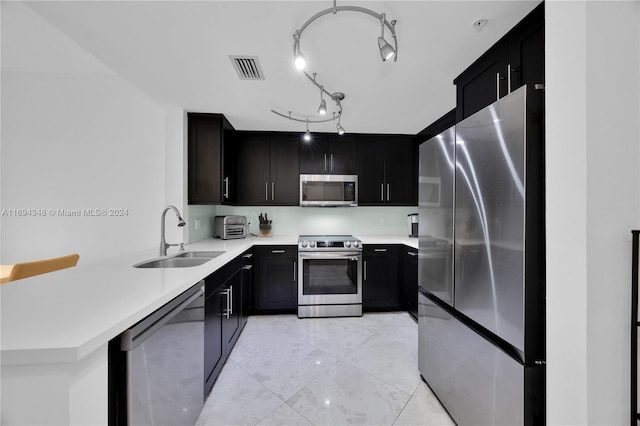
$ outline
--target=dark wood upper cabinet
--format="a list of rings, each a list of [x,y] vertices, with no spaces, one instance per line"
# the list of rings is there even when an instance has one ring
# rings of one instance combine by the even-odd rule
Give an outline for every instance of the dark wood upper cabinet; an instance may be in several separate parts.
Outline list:
[[[418,145],[440,134],[451,127],[455,125],[456,121],[456,109],[454,108],[435,121],[420,132],[416,135],[415,140]]]
[[[236,178],[236,196],[234,200],[235,205],[299,205],[299,153],[298,136],[290,133],[262,132],[236,132],[235,151],[236,157],[235,166],[237,171]]]
[[[300,140],[300,173],[305,174],[328,174],[349,175],[356,174],[356,136],[352,134],[339,135],[334,133],[312,133],[312,138],[309,142]]]
[[[225,151],[232,145],[229,141],[233,138],[234,129],[222,114],[188,113],[188,204],[221,204],[230,200],[228,196],[231,177],[231,164],[224,161],[230,154],[225,155]]]
[[[456,112],[456,122],[466,118],[493,102],[525,84],[533,86],[537,84],[544,84],[544,3],[541,3],[509,32],[455,79],[457,103]]]
[[[363,206],[384,205],[411,206],[417,205],[417,164],[416,145],[412,136],[406,135],[399,135],[359,134],[357,140],[358,204]]]
[[[271,138],[270,167],[272,185],[271,204],[287,206],[299,206],[299,198],[299,138],[297,134],[287,133],[274,133]]]

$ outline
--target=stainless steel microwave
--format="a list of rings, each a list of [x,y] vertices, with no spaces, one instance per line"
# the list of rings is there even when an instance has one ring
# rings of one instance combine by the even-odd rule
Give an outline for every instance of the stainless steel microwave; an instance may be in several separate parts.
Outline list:
[[[300,206],[333,207],[343,207],[358,206],[358,175],[338,175],[316,174],[300,174]]]

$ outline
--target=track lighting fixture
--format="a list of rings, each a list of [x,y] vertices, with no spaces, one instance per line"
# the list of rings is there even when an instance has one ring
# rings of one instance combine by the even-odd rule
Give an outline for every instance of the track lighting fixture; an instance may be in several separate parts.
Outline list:
[[[395,28],[396,20],[386,21],[386,13],[379,14],[369,9],[358,6],[336,6],[336,0],[333,0],[333,7],[320,11],[307,20],[293,35],[294,42],[293,46],[294,60],[295,67],[303,73],[314,85],[320,89],[321,101],[317,112],[322,116],[326,116],[328,111],[324,95],[325,94],[336,104],[337,112],[333,112],[331,118],[308,120],[310,119],[292,117],[291,111],[286,115],[272,109],[271,111],[276,114],[288,119],[300,122],[305,122],[307,127],[304,137],[305,142],[311,139],[308,127],[310,123],[319,123],[333,121],[337,121],[336,128],[339,134],[344,134],[345,130],[341,125],[340,120],[343,111],[341,102],[345,97],[344,93],[340,92],[329,92],[321,85],[316,80],[316,74],[313,72],[313,77],[305,70],[306,66],[306,61],[300,47],[300,38],[305,29],[314,21],[330,13],[335,15],[339,12],[355,12],[367,14],[379,20],[381,27],[381,34],[378,38],[378,45],[382,61],[385,62],[392,58],[397,62],[397,52],[398,48]],[[393,40],[393,47],[384,37],[385,25],[387,27]]]
[[[309,141],[311,140],[311,135],[309,131],[309,125],[308,127],[309,122],[307,119],[306,124],[306,131],[304,135],[303,136],[304,141],[308,142]]]
[[[306,61],[300,50],[299,43],[299,35],[294,35],[294,63],[295,67],[299,70],[304,70],[306,66]]]
[[[321,91],[321,100],[320,105],[318,109],[318,113],[323,116],[326,115],[327,111],[326,101],[324,99]]]
[[[383,61],[387,60],[394,56],[396,52],[394,48],[384,39],[384,34],[385,18],[386,14],[382,13],[380,18],[381,24],[381,35],[378,39],[378,45],[380,50],[380,54]],[[395,39],[395,34],[394,37]]]
[[[306,66],[306,61],[304,57],[301,53],[298,53],[295,58],[295,59],[294,63],[296,68],[299,70],[304,70],[304,69]]]

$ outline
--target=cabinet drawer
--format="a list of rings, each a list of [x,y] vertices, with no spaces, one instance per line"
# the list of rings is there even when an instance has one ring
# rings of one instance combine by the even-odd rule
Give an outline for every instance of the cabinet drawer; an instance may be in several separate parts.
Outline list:
[[[400,246],[398,245],[381,244],[379,245],[370,245],[368,244],[363,246],[363,256],[374,256],[397,255],[397,251]]]
[[[256,256],[297,256],[297,246],[290,245],[290,246],[270,246],[260,246],[254,247],[254,251],[256,252]]]

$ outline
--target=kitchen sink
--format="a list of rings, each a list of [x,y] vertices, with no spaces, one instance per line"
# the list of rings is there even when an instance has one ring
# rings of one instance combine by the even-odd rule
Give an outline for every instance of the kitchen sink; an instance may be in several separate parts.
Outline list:
[[[217,257],[225,253],[225,251],[189,251],[185,252],[182,252],[171,257],[178,258],[204,258],[209,259]]]
[[[193,251],[191,252],[181,252],[172,256],[153,259],[141,262],[132,266],[138,268],[172,268],[191,267],[201,265],[226,252],[222,251]]]

